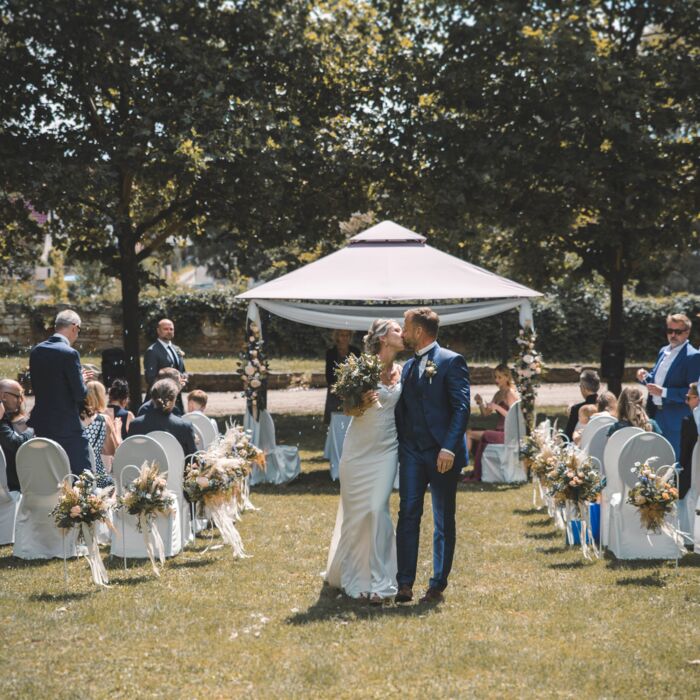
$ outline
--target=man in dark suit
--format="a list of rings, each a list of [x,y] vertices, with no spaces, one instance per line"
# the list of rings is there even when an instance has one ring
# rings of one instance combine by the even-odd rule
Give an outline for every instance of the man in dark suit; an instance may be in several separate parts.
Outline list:
[[[441,603],[453,561],[456,539],[455,511],[458,477],[466,462],[466,446],[465,435],[470,412],[470,393],[469,372],[465,359],[458,354],[440,347],[437,342],[439,315],[427,307],[407,310],[402,336],[407,348],[414,350],[416,356],[406,362],[402,374],[402,393],[395,410],[399,447],[400,481],[400,505],[397,529],[397,603],[409,602],[412,598],[417,566],[420,526],[425,492],[429,484],[433,508],[433,574],[421,603]]]
[[[22,432],[18,432],[12,422],[12,417],[17,413],[22,400],[22,387],[15,381],[3,378],[0,382],[0,447],[5,455],[6,467],[6,476],[8,491],[21,491],[16,470],[16,454],[19,447],[34,436],[34,431],[29,428]]]
[[[173,410],[176,398],[179,393],[179,385],[169,379],[159,379],[153,386],[151,392],[151,400],[153,404],[153,410],[132,420],[129,427],[128,435],[144,435],[157,430],[168,432],[174,436],[181,445],[186,456],[197,452],[194,429],[192,424],[173,414]]]
[[[179,371],[173,368],[166,367],[158,371],[157,380],[166,378],[171,380],[182,389],[185,384]],[[155,406],[152,398],[150,398],[142,404],[138,411],[137,415],[140,416],[144,415],[154,410]],[[173,409],[173,414],[177,416],[182,416],[184,412],[177,404],[177,402]]]
[[[157,340],[146,349],[144,356],[144,373],[149,391],[158,377],[159,371],[164,368],[174,368],[184,376],[186,372],[184,362],[184,353],[172,341],[174,337],[174,323],[168,319],[161,319],[157,326]],[[184,408],[181,395],[177,395],[177,406],[183,414]]]
[[[86,469],[91,469],[88,441],[84,436],[79,411],[87,393],[85,382],[93,378],[93,371],[81,369],[80,355],[72,346],[80,333],[81,319],[73,310],[63,310],[56,316],[55,332],[50,338],[34,347],[30,353],[30,374],[35,398],[35,402],[28,425],[34,429],[35,436],[48,438],[60,444],[68,455],[72,472],[79,475]]]
[[[685,399],[691,383],[697,381],[700,374],[700,353],[688,341],[691,328],[691,320],[685,314],[672,314],[666,318],[666,331],[669,344],[661,349],[654,367],[650,371],[640,368],[637,373],[637,379],[642,383],[646,384],[649,394],[647,401],[647,412],[650,418],[654,418],[661,429],[663,434],[673,447],[677,458],[680,454],[680,432],[682,420],[691,414]]]
[[[573,435],[578,422],[579,410],[583,405],[590,404],[596,404],[600,387],[600,379],[597,373],[593,370],[584,370],[580,375],[580,391],[584,401],[575,404],[571,407],[566,427],[564,432],[570,440],[573,440]]]
[[[700,397],[698,391],[698,384],[695,382],[690,384],[686,398],[686,402],[692,413],[682,419],[680,437],[680,447],[679,464],[681,468],[679,479],[679,499],[683,499],[691,487],[692,461],[693,452],[698,441],[698,426],[696,420],[697,409],[700,404]]]

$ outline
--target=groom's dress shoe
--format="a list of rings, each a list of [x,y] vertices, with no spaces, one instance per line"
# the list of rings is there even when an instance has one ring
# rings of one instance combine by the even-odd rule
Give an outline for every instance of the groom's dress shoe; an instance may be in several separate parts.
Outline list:
[[[404,603],[411,602],[413,598],[413,592],[411,587],[407,585],[402,585],[399,590],[395,598],[395,603]]]
[[[419,603],[439,603],[444,601],[444,597],[441,591],[437,588],[429,587],[424,595],[420,598]]]

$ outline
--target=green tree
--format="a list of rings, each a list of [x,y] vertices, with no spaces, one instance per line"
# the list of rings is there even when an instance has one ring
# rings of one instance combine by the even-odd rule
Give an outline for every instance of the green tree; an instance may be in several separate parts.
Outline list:
[[[324,235],[317,222],[340,211],[343,217],[361,206],[361,188],[352,186],[356,154],[347,145],[363,84],[349,75],[374,53],[366,48],[373,40],[373,10],[367,3],[253,0],[249,2],[117,0],[107,3],[90,0],[8,0],[0,5],[0,192],[16,193],[55,215],[49,225],[56,245],[67,247],[70,257],[90,261],[120,279],[128,378],[133,396],[139,396],[139,292],[145,281],[157,282],[144,263],[184,239],[219,234],[219,253],[236,249],[242,263],[287,240],[316,241]],[[29,218],[17,209],[11,224],[29,235]]]

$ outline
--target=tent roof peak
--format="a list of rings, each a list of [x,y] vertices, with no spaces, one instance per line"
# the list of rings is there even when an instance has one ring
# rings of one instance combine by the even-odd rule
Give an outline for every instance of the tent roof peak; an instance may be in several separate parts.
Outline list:
[[[417,243],[422,244],[426,242],[426,237],[416,233],[393,222],[386,220],[375,225],[350,238],[349,244],[362,243]]]

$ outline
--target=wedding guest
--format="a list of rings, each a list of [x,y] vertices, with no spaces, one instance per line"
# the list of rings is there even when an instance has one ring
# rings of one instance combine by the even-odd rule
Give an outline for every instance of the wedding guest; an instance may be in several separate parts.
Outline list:
[[[129,436],[147,434],[153,431],[160,430],[173,434],[182,447],[185,455],[190,455],[196,452],[195,435],[192,424],[173,414],[173,410],[180,391],[180,385],[169,379],[158,379],[151,389],[151,399],[154,409],[145,414],[139,416],[132,421],[129,430]]]
[[[648,395],[646,407],[649,416],[656,419],[664,435],[672,445],[677,458],[680,452],[680,427],[683,418],[691,414],[685,400],[690,383],[697,381],[700,374],[700,353],[688,341],[692,325],[690,320],[685,314],[671,314],[666,317],[666,331],[669,343],[660,350],[655,366],[650,371],[640,368],[637,372],[637,379],[647,387]]]
[[[126,439],[128,432],[128,427],[135,416],[128,408],[130,400],[128,381],[117,377],[113,382],[109,389],[109,402],[107,406],[107,413],[111,416],[113,420],[117,418],[121,419],[121,435],[122,439]]]
[[[324,424],[330,424],[331,413],[343,411],[340,399],[336,395],[331,393],[331,388],[335,381],[335,368],[346,359],[349,354],[360,355],[360,350],[351,344],[353,332],[347,329],[338,329],[333,331],[332,338],[334,345],[332,348],[327,349],[325,359],[325,372],[327,387],[328,387],[324,411]]]
[[[202,390],[193,390],[188,394],[187,401],[187,413],[196,413],[206,416],[205,411],[208,401],[208,395]],[[209,418],[209,419],[218,434],[218,426],[216,422],[213,418]]]
[[[26,412],[24,389],[19,382],[9,379],[0,379],[0,401],[4,401],[5,410],[5,414],[7,418],[11,423],[14,430],[21,433],[29,429],[27,423],[29,416]]]
[[[157,340],[146,349],[144,356],[144,372],[149,392],[154,382],[160,377],[159,371],[164,368],[175,368],[184,378],[182,385],[186,384],[184,357],[184,352],[172,342],[175,332],[174,323],[168,319],[161,319],[158,323],[156,328]],[[177,403],[180,416],[184,411],[181,394],[178,394]]]
[[[564,432],[570,440],[572,440],[574,431],[578,422],[578,412],[582,405],[587,404],[596,404],[600,387],[600,378],[595,370],[588,369],[581,372],[579,385],[580,391],[584,401],[575,404],[571,407],[567,424]]]
[[[81,414],[81,419],[83,426],[83,434],[92,448],[95,459],[94,469],[98,487],[102,488],[112,484],[113,480],[109,474],[111,470],[111,459],[114,455],[117,448],[121,442],[121,420],[118,416],[114,421],[106,412],[107,408],[107,397],[104,385],[97,381],[89,381],[87,385],[87,393]]]
[[[583,431],[590,421],[591,417],[596,414],[597,406],[592,404],[585,404],[579,408],[579,415],[578,422],[574,431],[573,438],[574,444],[579,445]]]
[[[53,440],[61,445],[67,454],[72,472],[78,475],[91,466],[87,439],[83,436],[83,429],[80,419],[80,409],[87,395],[86,381],[93,379],[94,372],[81,367],[80,355],[72,346],[78,338],[81,328],[81,320],[78,314],[71,310],[64,310],[56,315],[54,335],[33,347],[30,353],[30,371],[35,398],[35,402],[28,425],[33,428],[37,437],[43,437]]]
[[[648,416],[644,408],[644,396],[641,390],[636,387],[625,387],[621,393],[618,402],[618,419],[610,428],[607,434],[608,436],[625,427],[637,427],[648,432],[654,432],[658,434],[663,434],[656,421]]]
[[[600,394],[596,403],[597,412],[593,416],[605,416],[617,418],[618,400],[614,393],[609,391],[605,391]]]
[[[19,447],[34,436],[34,432],[30,427],[23,431],[18,431],[13,422],[12,418],[19,410],[23,397],[21,385],[11,379],[1,379],[0,384],[0,447],[4,453],[6,464],[6,476],[8,491],[15,492],[21,491],[16,469],[16,454]]]
[[[474,468],[471,472],[467,472],[463,478],[464,482],[477,481],[481,480],[481,464],[483,452],[488,444],[504,444],[504,431],[505,417],[509,409],[520,397],[515,387],[511,371],[505,364],[499,364],[494,370],[495,381],[498,388],[491,401],[485,404],[480,394],[475,395],[475,401],[479,407],[482,416],[488,416],[494,413],[498,414],[497,426],[493,429],[484,431],[474,430],[467,431],[467,450],[474,444],[475,450]]]
[[[158,373],[158,379],[169,379],[179,386],[181,391],[184,386],[186,381],[180,373],[179,371],[173,368],[162,368]],[[154,409],[153,401],[149,398],[139,409],[137,415],[141,416],[146,414]],[[183,412],[182,408],[176,404],[172,412],[177,416],[182,416]]]
[[[697,420],[700,416],[700,398],[698,390],[698,383],[694,382],[690,384],[686,398],[686,402],[691,412],[691,416],[685,416],[682,421],[681,426],[680,449],[679,465],[681,469],[679,479],[679,499],[683,499],[691,487],[692,463],[693,452],[698,442],[698,425]]]

